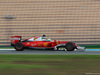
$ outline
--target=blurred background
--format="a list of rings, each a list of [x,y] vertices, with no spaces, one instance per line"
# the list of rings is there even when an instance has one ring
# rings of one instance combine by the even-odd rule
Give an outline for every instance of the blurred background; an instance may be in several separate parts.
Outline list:
[[[13,36],[18,35],[22,36],[22,39],[26,39],[31,37],[34,36],[41,36],[44,34],[49,38],[50,38],[53,40],[69,41],[73,41],[77,43],[78,44],[87,44],[85,45],[94,44],[100,44],[100,0],[0,0],[0,46],[6,46],[10,45],[10,37]]]

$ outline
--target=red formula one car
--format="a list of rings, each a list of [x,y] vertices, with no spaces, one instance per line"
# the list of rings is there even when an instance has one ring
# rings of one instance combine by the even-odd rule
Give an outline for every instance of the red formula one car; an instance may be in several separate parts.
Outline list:
[[[15,46],[13,47],[17,50],[15,51],[22,51],[26,48],[42,49],[44,49],[51,50],[49,49],[58,50],[65,50],[69,51],[80,50],[84,51],[85,49],[85,47],[81,47],[77,45],[75,44],[77,43],[65,41],[55,41],[57,40],[51,41],[51,39],[46,39],[45,35],[44,35],[41,37],[35,36],[22,41],[21,40],[21,36],[11,36],[11,46]]]

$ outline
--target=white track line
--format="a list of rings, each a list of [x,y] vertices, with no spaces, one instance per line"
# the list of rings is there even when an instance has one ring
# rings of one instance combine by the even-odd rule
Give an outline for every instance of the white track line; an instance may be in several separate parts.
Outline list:
[[[16,50],[14,49],[0,49],[1,50]]]

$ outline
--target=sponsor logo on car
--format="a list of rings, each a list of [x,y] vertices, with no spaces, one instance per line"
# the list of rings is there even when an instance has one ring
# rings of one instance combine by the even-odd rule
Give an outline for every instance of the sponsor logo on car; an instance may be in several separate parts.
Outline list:
[[[11,38],[11,40],[20,40],[20,38],[14,37],[16,38]]]
[[[49,43],[44,43],[45,48],[48,44]]]
[[[38,44],[39,47],[41,47],[41,44]]]
[[[57,44],[58,46],[59,42],[57,42]]]

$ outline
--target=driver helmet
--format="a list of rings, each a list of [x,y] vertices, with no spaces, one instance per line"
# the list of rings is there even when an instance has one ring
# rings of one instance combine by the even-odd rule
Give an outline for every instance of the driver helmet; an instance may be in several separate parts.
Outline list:
[[[44,35],[43,34],[42,39],[46,39],[46,35]]]

